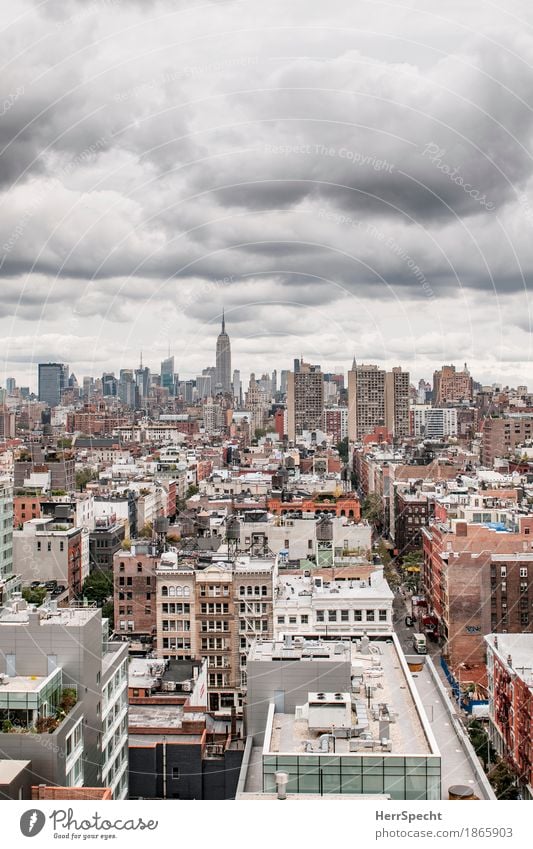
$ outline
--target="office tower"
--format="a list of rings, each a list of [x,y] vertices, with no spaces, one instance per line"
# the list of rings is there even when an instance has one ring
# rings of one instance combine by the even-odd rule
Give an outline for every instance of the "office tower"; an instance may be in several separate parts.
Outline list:
[[[212,393],[212,385],[211,376],[203,374],[196,377],[196,387],[199,399],[203,400],[209,398]]]
[[[250,376],[249,386],[246,395],[245,404],[246,410],[250,411],[251,419],[252,431],[263,428],[265,422],[269,404],[268,399],[260,383],[256,381],[254,372]]]
[[[104,397],[117,396],[118,392],[118,382],[115,377],[114,373],[103,373],[102,378],[102,393]]]
[[[137,386],[134,379],[134,372],[130,369],[122,369],[120,372],[118,384],[118,396],[121,403],[132,408],[136,408],[138,405],[138,393]]]
[[[397,367],[388,373],[376,365],[370,364],[357,365],[354,360],[352,368],[348,373],[348,436],[351,441],[359,441],[366,435],[371,433],[378,427],[385,427],[394,438],[403,438],[408,436],[410,432],[409,409],[409,373]]]
[[[231,349],[230,340],[225,328],[225,319],[223,310],[222,319],[222,329],[217,339],[216,348],[216,369],[215,392],[232,393],[231,376]]]
[[[473,382],[465,362],[463,372],[457,372],[454,365],[444,365],[440,371],[435,371],[433,377],[433,402],[435,406],[440,406],[448,404],[457,404],[465,401],[470,403],[473,399]]]
[[[68,365],[61,363],[38,363],[38,390],[39,400],[51,407],[59,405],[61,400],[61,393],[68,385],[68,380],[69,372]]]
[[[174,357],[169,356],[161,362],[161,386],[169,390],[169,395],[174,395],[175,391],[174,364]]]
[[[16,382],[15,378],[10,377],[6,379],[6,387],[7,393],[8,395],[13,393],[16,388]]]
[[[285,396],[287,392],[287,385],[289,370],[282,370],[280,380],[280,393]]]
[[[151,385],[151,375],[149,367],[143,367],[142,362],[142,357],[141,355],[140,367],[135,370],[135,382],[138,390],[139,398],[141,402],[149,397]]]
[[[298,364],[298,370],[288,374],[287,388],[288,434],[289,440],[293,441],[305,430],[314,430],[323,428],[324,395],[323,376],[319,365],[311,365],[301,360]]]
[[[240,370],[233,370],[232,388],[234,401],[238,404],[241,404],[242,390],[240,375]]]
[[[178,381],[177,386],[177,396],[182,399],[186,403],[193,403],[193,392],[195,388],[194,381],[190,380],[188,381]]]
[[[94,381],[92,377],[84,377],[82,385],[82,395],[85,400],[90,400],[94,393]]]
[[[32,783],[76,787],[109,787],[115,799],[126,799],[128,790],[128,643],[109,641],[107,620],[102,620],[101,610],[91,606],[60,608],[54,600],[37,609],[31,607],[20,597],[13,597],[9,605],[0,608],[0,672],[7,676],[0,690],[0,706],[4,720],[0,733],[2,758],[31,760]],[[12,733],[16,726],[22,733]]]
[[[276,395],[277,391],[277,370],[272,371],[271,380],[271,390],[273,398]]]

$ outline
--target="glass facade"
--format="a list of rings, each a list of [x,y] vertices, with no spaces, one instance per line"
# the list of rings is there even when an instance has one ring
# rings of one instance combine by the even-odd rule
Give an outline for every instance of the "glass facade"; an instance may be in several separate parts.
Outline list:
[[[40,686],[34,689],[16,689],[16,680],[8,687],[0,688],[0,721],[8,720],[14,724],[24,727],[31,725],[40,717],[54,716],[58,708],[62,691],[62,671],[59,667],[45,679]]]
[[[289,777],[286,793],[319,794],[386,794],[397,800],[426,800],[441,799],[441,773],[440,758],[419,756],[405,757],[395,756],[351,755],[341,756],[323,755],[263,755],[263,793],[276,793],[275,772],[286,772]]]

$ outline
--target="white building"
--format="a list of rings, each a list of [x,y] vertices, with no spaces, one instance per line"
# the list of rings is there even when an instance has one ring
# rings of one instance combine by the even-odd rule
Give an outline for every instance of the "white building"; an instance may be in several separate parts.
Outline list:
[[[457,410],[453,408],[434,408],[429,405],[422,405],[416,404],[411,406],[412,424],[412,428],[413,436],[418,437],[436,438],[437,439],[449,436],[457,436],[458,431],[457,416]]]
[[[337,637],[390,634],[392,630],[392,610],[393,594],[380,569],[372,573],[367,580],[351,580],[339,579],[328,581],[319,576],[278,575],[275,586],[274,609],[274,639],[282,639],[285,635],[308,637]]]

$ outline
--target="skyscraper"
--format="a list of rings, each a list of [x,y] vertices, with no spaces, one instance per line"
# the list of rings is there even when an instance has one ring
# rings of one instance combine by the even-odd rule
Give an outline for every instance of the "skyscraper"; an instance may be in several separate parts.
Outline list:
[[[174,356],[170,356],[161,362],[161,387],[169,389],[169,395],[174,395],[175,391],[174,361]]]
[[[299,360],[297,370],[288,373],[287,388],[288,438],[292,441],[305,430],[314,430],[323,428],[324,395],[323,374],[319,366],[306,363]]]
[[[373,364],[356,365],[355,359],[352,368],[348,373],[348,436],[351,441],[359,441],[366,435],[371,433],[378,427],[386,427],[393,437],[404,437],[409,435],[409,373],[396,366],[390,373]]]
[[[68,365],[61,363],[38,363],[38,388],[39,400],[51,407],[59,405],[61,400],[61,393],[68,385],[69,370]]]
[[[216,350],[216,382],[215,392],[232,393],[231,351],[230,340],[228,335],[225,330],[225,319],[223,310],[222,319],[222,329],[217,339]]]

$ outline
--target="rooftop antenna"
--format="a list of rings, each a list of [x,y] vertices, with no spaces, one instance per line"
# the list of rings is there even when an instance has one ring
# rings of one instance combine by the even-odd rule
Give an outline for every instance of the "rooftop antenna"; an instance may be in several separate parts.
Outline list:
[[[143,366],[142,359],[142,351],[141,349],[140,356],[140,368],[142,371]]]
[[[222,333],[225,333],[225,317],[224,308],[223,306],[222,313]]]

